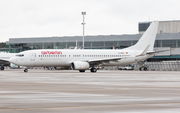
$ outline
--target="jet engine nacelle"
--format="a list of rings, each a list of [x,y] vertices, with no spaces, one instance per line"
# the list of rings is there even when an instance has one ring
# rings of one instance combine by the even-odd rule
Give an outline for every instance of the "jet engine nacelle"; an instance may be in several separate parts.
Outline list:
[[[89,63],[87,62],[80,61],[76,61],[72,63],[72,69],[75,70],[84,70],[89,69]]]

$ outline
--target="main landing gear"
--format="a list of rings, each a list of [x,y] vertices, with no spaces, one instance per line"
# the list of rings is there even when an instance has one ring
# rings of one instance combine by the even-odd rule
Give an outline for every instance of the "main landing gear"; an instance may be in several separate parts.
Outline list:
[[[93,67],[94,68],[92,68],[89,70],[93,73],[96,73],[97,71],[97,69]],[[85,70],[79,70],[79,72],[85,72]]]
[[[24,69],[24,72],[27,73],[28,71],[28,69]]]
[[[0,69],[3,70],[4,70],[4,65],[3,67],[2,65]]]
[[[96,71],[97,73],[97,69],[93,67],[93,68],[90,69],[90,71],[95,73]]]

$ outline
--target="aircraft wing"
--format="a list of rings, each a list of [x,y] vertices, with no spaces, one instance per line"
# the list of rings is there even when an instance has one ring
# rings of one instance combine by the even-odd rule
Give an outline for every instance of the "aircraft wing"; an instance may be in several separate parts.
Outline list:
[[[108,58],[98,59],[94,59],[88,60],[88,61],[90,65],[93,64],[93,65],[96,64],[98,65],[102,63],[107,63],[111,61],[117,61],[123,58],[118,57],[115,57],[113,58]]]
[[[0,57],[0,62],[9,62],[9,60],[1,59]]]
[[[8,60],[0,59],[0,65],[3,65],[1,64],[5,65],[9,65],[9,61]]]

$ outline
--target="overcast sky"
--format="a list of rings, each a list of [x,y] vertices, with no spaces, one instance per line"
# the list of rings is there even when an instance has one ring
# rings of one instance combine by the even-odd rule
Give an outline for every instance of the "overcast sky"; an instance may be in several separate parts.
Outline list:
[[[138,34],[138,22],[141,22],[157,20],[161,21],[172,20],[180,20],[180,0],[0,0],[0,42],[4,42],[9,40],[9,38],[16,38],[39,37],[66,36],[82,36],[82,26],[81,24],[83,19],[81,13],[82,11],[86,11],[85,22],[85,35],[109,35],[134,34]]]

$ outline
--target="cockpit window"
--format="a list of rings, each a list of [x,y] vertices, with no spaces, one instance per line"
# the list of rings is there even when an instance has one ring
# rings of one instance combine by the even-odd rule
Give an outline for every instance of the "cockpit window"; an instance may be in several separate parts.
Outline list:
[[[19,57],[23,57],[25,55],[23,54],[18,54],[15,56]]]

